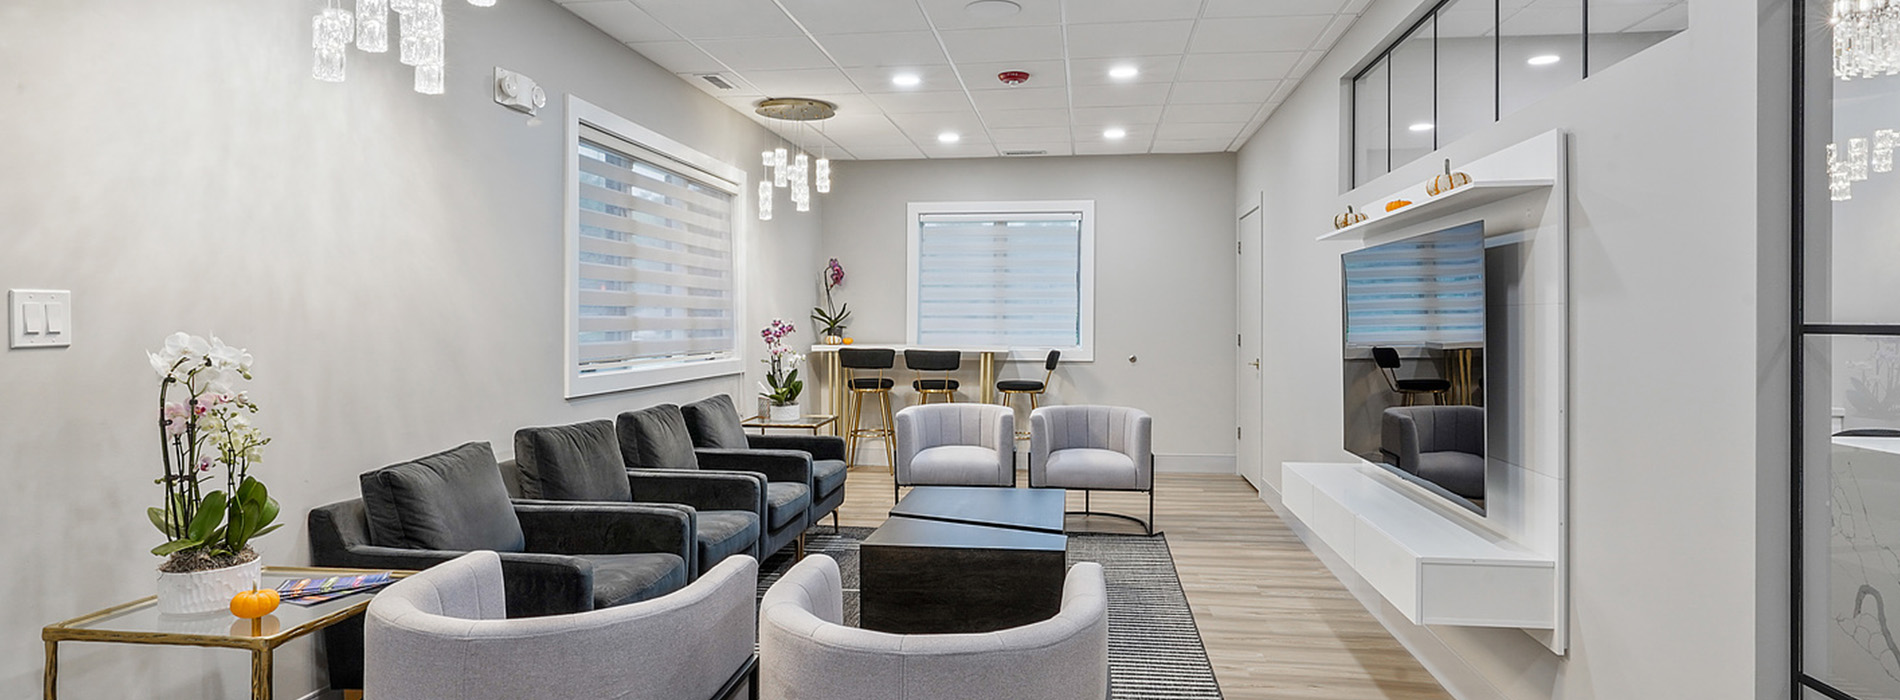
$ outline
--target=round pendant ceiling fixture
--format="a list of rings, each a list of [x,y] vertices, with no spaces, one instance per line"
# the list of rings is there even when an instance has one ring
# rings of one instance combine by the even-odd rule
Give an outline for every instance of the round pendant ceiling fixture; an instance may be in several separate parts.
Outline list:
[[[820,194],[829,193],[832,187],[830,160],[822,152],[814,161],[797,142],[761,152],[761,161],[766,171],[758,184],[758,218],[763,221],[773,219],[774,188],[787,188],[796,212],[810,211],[811,194],[814,189]],[[799,123],[796,135],[806,134],[805,122],[817,122],[834,117],[837,112],[837,104],[817,99],[792,97],[765,99],[755,105],[755,113],[771,119]]]
[[[758,114],[770,118],[789,121],[813,121],[827,119],[836,115],[837,105],[826,101],[808,98],[773,98],[761,101],[754,110]]]
[[[965,6],[966,13],[973,17],[992,20],[1006,18],[1017,14],[1022,10],[1021,5],[1010,0],[976,0]]]

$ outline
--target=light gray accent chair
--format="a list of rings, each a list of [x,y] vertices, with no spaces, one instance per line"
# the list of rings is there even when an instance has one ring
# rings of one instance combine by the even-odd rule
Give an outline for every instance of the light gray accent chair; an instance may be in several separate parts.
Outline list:
[[[1051,619],[1001,631],[969,634],[899,635],[844,626],[841,578],[837,562],[825,555],[812,555],[797,564],[769,589],[760,604],[759,629],[762,697],[766,700],[1006,700],[1103,700],[1109,691],[1105,578],[1098,563],[1072,565],[1066,576],[1060,612]]]
[[[1120,518],[1141,524],[1149,535],[1154,535],[1154,460],[1152,448],[1152,418],[1141,410],[1124,407],[1080,405],[1042,407],[1031,412],[1029,487],[1083,490],[1085,508],[1077,514]],[[1121,514],[1093,512],[1090,495],[1091,491],[1120,491],[1145,492],[1148,496],[1148,520]]]
[[[1005,407],[987,404],[949,403],[910,406],[896,413],[896,453],[895,486],[990,486],[1013,487],[1016,483],[1013,411]]]
[[[492,551],[475,551],[397,582],[373,598],[366,615],[365,696],[382,700],[517,700],[521,698],[613,698],[623,700],[722,700],[757,685],[755,646],[757,563],[750,555],[731,556],[684,589],[653,600],[594,611],[523,619],[507,619],[500,558]]]
[[[1463,498],[1481,500],[1485,497],[1485,412],[1481,406],[1416,406],[1387,408],[1382,413],[1381,452],[1392,465]]]

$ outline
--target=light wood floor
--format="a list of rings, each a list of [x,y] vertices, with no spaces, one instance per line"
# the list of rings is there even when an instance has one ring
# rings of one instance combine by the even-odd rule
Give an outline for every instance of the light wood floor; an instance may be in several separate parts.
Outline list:
[[[1371,617],[1240,476],[1164,474],[1157,476],[1157,529],[1165,531],[1179,574],[1226,700],[1444,699],[1451,696]],[[893,504],[892,480],[884,466],[866,466],[850,470],[846,501],[839,510],[843,526],[877,527]],[[1097,493],[1093,498],[1094,510],[1146,515],[1146,495]],[[1139,532],[1136,525],[1111,518],[1071,517],[1068,527],[1081,530]],[[1081,494],[1070,494],[1070,509],[1081,510]]]

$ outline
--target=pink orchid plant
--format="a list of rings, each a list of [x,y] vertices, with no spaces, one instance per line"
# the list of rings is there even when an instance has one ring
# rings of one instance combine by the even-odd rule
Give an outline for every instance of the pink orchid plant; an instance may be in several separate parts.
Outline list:
[[[160,568],[167,571],[190,571],[217,568],[255,559],[248,542],[282,526],[273,523],[281,508],[262,483],[248,473],[251,466],[262,459],[262,448],[271,441],[249,419],[260,407],[235,385],[251,379],[252,356],[243,349],[227,345],[220,340],[178,333],[167,338],[161,352],[147,352],[152,367],[160,379],[158,422],[164,471],[159,483],[166,489],[164,506],[147,508],[149,519],[168,539],[151,552],[170,559]]]
[[[832,295],[833,289],[842,285],[845,279],[845,270],[836,258],[831,258],[827,266],[821,273],[825,303],[823,307],[814,307],[811,317],[824,336],[842,336],[850,316],[847,304],[834,306]]]
[[[783,343],[783,339],[797,330],[792,324],[779,319],[773,319],[769,325],[760,332],[767,347],[767,357],[763,360],[770,368],[767,375],[768,386],[761,385],[760,395],[776,406],[786,406],[794,404],[802,391],[804,384],[798,377],[797,365],[804,359]]]

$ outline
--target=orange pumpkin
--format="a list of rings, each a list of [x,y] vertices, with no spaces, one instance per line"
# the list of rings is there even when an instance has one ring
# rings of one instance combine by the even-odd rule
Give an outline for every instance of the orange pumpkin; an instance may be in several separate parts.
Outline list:
[[[854,338],[850,337],[844,337],[843,340],[843,344],[850,345],[854,343]]]
[[[260,618],[271,613],[279,607],[280,597],[277,590],[266,588],[240,592],[233,597],[230,604],[230,612],[239,618],[252,619]]]
[[[1367,218],[1365,214],[1356,211],[1349,205],[1345,213],[1336,216],[1334,220],[1335,229],[1341,229],[1363,221]]]
[[[1391,212],[1401,208],[1412,204],[1412,202],[1408,200],[1399,199],[1386,203],[1385,208],[1386,212]]]
[[[1471,179],[1468,174],[1461,172],[1453,172],[1450,167],[1448,158],[1444,165],[1444,173],[1435,177],[1427,186],[1428,195],[1435,196],[1461,186],[1470,184]]]

